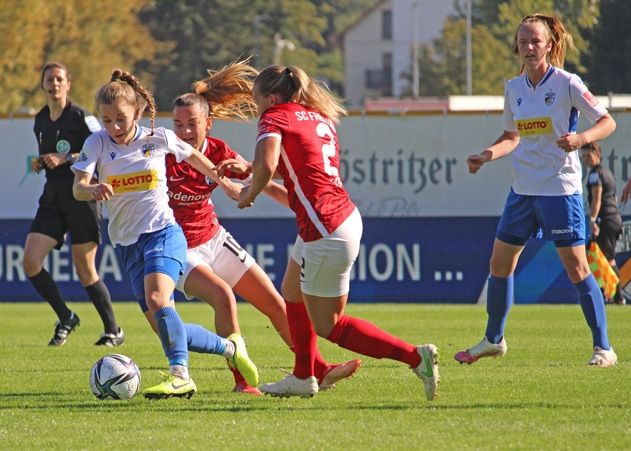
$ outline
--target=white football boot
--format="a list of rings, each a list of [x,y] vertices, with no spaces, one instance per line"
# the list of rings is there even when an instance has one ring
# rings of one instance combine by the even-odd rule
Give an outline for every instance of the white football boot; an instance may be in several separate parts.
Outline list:
[[[289,397],[293,396],[306,397],[311,397],[318,393],[318,382],[315,376],[311,376],[304,379],[298,378],[292,374],[288,374],[285,378],[275,383],[264,384],[260,386],[260,391],[271,396],[282,397]]]
[[[473,347],[464,351],[457,352],[454,356],[455,360],[461,363],[471,364],[483,357],[503,357],[507,351],[507,345],[503,336],[501,342],[493,345],[485,336],[482,341]]]
[[[436,396],[438,389],[438,385],[440,381],[438,366],[438,350],[436,346],[432,344],[426,344],[417,347],[417,351],[421,358],[421,363],[416,367],[411,370],[420,378],[423,383],[427,400],[432,401]]]
[[[589,365],[603,367],[609,367],[613,366],[617,364],[617,356],[613,349],[605,350],[595,345],[593,356],[588,362]]]

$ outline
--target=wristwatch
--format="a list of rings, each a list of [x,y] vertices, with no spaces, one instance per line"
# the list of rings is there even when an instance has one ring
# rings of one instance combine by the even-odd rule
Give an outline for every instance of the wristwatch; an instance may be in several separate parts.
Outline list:
[[[72,153],[69,151],[66,153],[65,160],[68,164],[72,165],[74,160],[73,157]]]

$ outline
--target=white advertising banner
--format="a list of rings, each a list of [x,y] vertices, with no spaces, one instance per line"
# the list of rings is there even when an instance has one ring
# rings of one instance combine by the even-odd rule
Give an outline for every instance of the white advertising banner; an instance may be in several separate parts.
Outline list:
[[[499,216],[511,182],[510,156],[486,166],[475,177],[467,172],[466,157],[490,144],[501,134],[500,113],[485,114],[427,114],[399,116],[383,115],[352,116],[344,119],[338,127],[341,151],[341,173],[345,186],[365,217],[462,217]],[[44,174],[28,174],[28,158],[37,154],[32,118],[0,119],[0,149],[3,157],[0,172],[4,194],[0,199],[0,219],[33,218],[44,181]],[[631,174],[631,113],[613,113],[618,125],[616,132],[603,145],[603,163],[614,172],[620,190]],[[216,121],[212,133],[247,158],[252,159],[256,131],[254,123],[242,124]],[[240,211],[219,191],[214,200],[220,217],[249,217],[264,218],[293,216],[288,210],[263,196],[254,208]],[[164,116],[158,119],[158,125],[171,127],[170,117]]]

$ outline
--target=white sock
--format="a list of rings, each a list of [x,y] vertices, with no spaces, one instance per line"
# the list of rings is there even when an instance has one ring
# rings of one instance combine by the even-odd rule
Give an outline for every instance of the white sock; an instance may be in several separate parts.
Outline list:
[[[231,360],[235,353],[235,346],[233,342],[229,340],[225,340],[225,349],[222,355],[224,357]]]
[[[171,365],[170,368],[170,374],[182,379],[189,380],[190,376],[189,375],[188,369],[186,366],[180,365]]]

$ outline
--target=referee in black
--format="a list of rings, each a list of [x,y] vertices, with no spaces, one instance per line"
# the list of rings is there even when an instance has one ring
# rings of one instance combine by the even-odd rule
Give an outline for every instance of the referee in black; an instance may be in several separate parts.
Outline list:
[[[99,125],[94,116],[87,116],[83,110],[69,101],[70,75],[64,65],[58,62],[49,62],[43,67],[41,75],[41,88],[46,92],[47,104],[35,117],[34,131],[38,142],[39,158],[32,161],[31,166],[35,172],[45,169],[46,181],[37,212],[27,236],[24,250],[23,265],[26,274],[36,290],[52,307],[58,318],[53,336],[48,345],[60,346],[65,343],[69,335],[80,323],[79,317],[68,308],[60,293],[58,286],[43,265],[44,259],[54,249],[59,249],[64,245],[66,232],[70,233],[73,263],[78,277],[102,320],[105,331],[95,344],[113,347],[124,343],[124,334],[115,319],[109,292],[96,271],[95,259],[98,245],[101,241],[101,214],[96,202],[80,202],[74,199],[72,188],[74,176],[69,167],[79,154],[85,140]]]
[[[622,218],[617,205],[615,179],[611,171],[601,164],[601,148],[598,142],[593,142],[581,148],[582,158],[585,164],[590,168],[587,178],[587,189],[590,215],[589,222],[591,237],[598,245],[614,271],[619,278],[620,274],[615,259],[616,254],[615,250],[617,241],[622,231]],[[619,284],[613,299],[607,299],[606,303],[625,304],[625,299]]]

